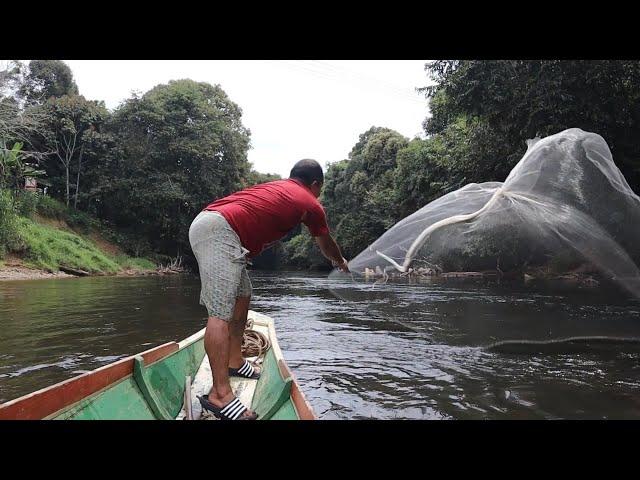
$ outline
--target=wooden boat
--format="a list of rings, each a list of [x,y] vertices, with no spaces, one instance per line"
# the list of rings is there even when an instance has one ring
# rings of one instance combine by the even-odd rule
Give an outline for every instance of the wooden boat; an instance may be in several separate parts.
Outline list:
[[[209,391],[211,387],[211,373],[204,347],[204,328],[197,333],[178,343],[170,342],[51,386],[0,405],[0,419],[105,420],[109,419],[138,420],[144,419],[179,420],[215,419],[208,411],[203,414],[197,396]],[[250,328],[262,333],[269,339],[271,347],[259,357],[254,357],[249,360],[262,362],[262,374],[258,380],[231,377],[231,385],[238,398],[258,414],[260,420],[311,420],[316,418],[285,361],[277,342],[273,320],[266,316],[249,311]]]

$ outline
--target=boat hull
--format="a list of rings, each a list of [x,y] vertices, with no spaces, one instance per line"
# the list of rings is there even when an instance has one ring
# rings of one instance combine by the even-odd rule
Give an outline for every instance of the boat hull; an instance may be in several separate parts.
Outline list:
[[[167,420],[184,418],[186,377],[195,378],[208,361],[204,348],[204,328],[195,334],[179,343],[171,342],[33,393],[0,405],[0,419],[110,420]],[[283,420],[316,419],[314,414],[285,362],[277,342],[273,322],[269,317],[250,311],[249,317],[257,328],[267,331],[271,346],[262,359],[262,375],[258,381],[250,380],[251,387],[250,404],[262,420]]]

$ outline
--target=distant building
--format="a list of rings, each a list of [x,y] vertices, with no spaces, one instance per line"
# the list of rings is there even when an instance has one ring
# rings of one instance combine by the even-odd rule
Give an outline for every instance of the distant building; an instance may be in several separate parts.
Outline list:
[[[36,178],[30,177],[25,177],[25,190],[33,192],[36,192],[37,190],[38,183]]]

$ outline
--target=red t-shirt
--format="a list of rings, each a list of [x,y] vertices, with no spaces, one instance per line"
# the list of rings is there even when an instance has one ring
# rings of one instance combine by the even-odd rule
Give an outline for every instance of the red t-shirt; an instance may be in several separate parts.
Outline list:
[[[301,222],[307,226],[312,236],[320,236],[329,233],[325,212],[323,208],[310,190],[298,180],[290,179],[269,182],[251,187],[215,201],[205,207],[204,211],[217,211],[223,216],[238,235],[243,246],[250,251],[249,256],[253,257],[257,255],[263,250],[264,246],[281,238]],[[306,211],[305,221],[301,220]]]

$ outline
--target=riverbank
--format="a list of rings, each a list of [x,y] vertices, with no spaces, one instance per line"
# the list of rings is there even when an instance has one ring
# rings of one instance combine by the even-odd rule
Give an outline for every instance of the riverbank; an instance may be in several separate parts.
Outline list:
[[[35,268],[24,264],[22,260],[14,255],[11,255],[0,263],[0,281],[38,280],[39,279],[54,279],[75,278],[81,276],[116,276],[123,277],[156,275],[160,276],[184,273],[182,270],[164,267],[148,268],[126,268],[114,273],[90,273],[79,275],[65,272],[61,270],[53,271]]]
[[[49,197],[35,196],[21,196],[22,201],[29,200],[28,209],[5,195],[9,203],[2,216],[3,234],[0,239],[0,280],[18,280],[64,278],[83,276],[133,276],[181,273],[180,262],[174,261],[165,266],[161,265],[158,258],[129,256],[126,237],[107,230],[100,221],[84,213],[69,208]]]
[[[45,279],[72,278],[75,276],[62,272],[49,272],[42,270],[36,270],[24,267],[25,266],[9,265],[0,265],[0,281],[9,281],[28,280]]]

